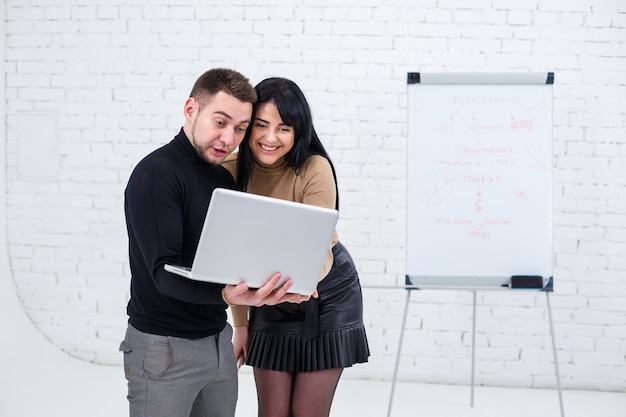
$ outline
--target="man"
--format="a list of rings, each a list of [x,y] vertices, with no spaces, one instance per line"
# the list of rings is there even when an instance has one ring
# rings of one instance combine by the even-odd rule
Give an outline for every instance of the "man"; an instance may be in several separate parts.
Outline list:
[[[292,284],[290,280],[273,292],[281,276],[277,273],[259,290],[250,290],[244,283],[234,286],[192,281],[163,270],[165,264],[191,265],[193,259],[212,192],[216,187],[235,188],[235,183],[231,175],[218,164],[240,144],[249,124],[256,93],[246,77],[235,71],[227,69],[211,69],[198,78],[183,108],[185,120],[183,127],[171,142],[148,155],[134,169],[125,192],[125,209],[129,243],[131,278],[131,296],[127,308],[129,323],[125,339],[119,347],[124,353],[125,376],[128,381],[128,397],[131,417],[169,417],[234,416],[237,393],[237,370],[231,341],[232,329],[227,323],[225,310],[228,304],[251,305],[276,304],[282,302],[302,302],[308,298],[286,292]]]

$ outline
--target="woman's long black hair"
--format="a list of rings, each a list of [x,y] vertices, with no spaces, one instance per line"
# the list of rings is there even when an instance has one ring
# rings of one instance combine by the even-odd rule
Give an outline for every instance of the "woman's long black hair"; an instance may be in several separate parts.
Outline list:
[[[255,87],[258,97],[252,116],[252,122],[239,148],[237,168],[237,184],[240,189],[245,190],[251,177],[254,165],[253,155],[249,145],[250,134],[256,115],[256,110],[260,104],[274,101],[283,123],[294,128],[294,144],[292,148],[285,156],[286,162],[298,175],[304,162],[312,155],[321,155],[328,160],[332,170],[336,191],[335,209],[339,209],[339,195],[335,168],[319,138],[314,128],[310,108],[302,91],[294,82],[285,78],[274,77],[263,80]]]

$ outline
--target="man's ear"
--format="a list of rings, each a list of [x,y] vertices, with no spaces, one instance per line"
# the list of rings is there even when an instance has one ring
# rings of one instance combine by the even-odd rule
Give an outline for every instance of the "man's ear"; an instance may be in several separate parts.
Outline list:
[[[186,121],[191,122],[194,118],[197,112],[198,108],[198,102],[195,98],[191,97],[189,97],[185,102],[183,111]]]

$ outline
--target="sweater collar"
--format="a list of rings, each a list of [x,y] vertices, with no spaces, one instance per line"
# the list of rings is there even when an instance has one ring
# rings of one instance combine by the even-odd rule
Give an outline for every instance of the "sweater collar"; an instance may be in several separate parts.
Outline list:
[[[254,170],[267,175],[277,175],[281,174],[290,169],[293,169],[289,165],[285,159],[282,164],[274,166],[268,167],[270,166],[266,166],[259,164],[255,159],[254,164]]]

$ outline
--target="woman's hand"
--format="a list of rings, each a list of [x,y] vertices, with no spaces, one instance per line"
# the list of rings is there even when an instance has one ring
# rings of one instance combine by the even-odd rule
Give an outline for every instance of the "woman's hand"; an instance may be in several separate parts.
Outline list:
[[[249,332],[247,326],[239,326],[234,328],[234,335],[232,343],[233,343],[235,359],[239,367],[246,362],[247,358],[248,350],[248,346]]]

